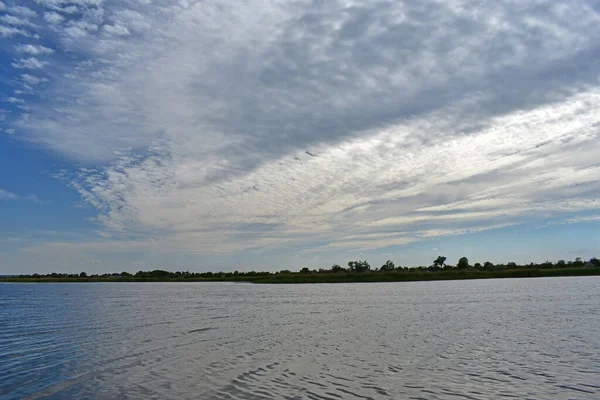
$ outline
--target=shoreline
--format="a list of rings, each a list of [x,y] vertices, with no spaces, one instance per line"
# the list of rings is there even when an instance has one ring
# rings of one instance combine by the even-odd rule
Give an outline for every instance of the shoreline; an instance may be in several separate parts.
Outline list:
[[[493,279],[520,278],[557,277],[582,276],[600,276],[600,268],[590,268],[535,269],[523,269],[492,271],[446,271],[426,272],[422,271],[382,272],[361,272],[353,273],[349,272],[335,273],[304,273],[274,274],[266,276],[238,276],[202,278],[198,277],[166,278],[134,277],[81,277],[75,278],[29,277],[12,277],[0,278],[0,283],[79,283],[102,282],[144,282],[148,283],[157,282],[238,282],[262,284],[303,284],[326,283],[395,282],[407,282],[453,280]]]

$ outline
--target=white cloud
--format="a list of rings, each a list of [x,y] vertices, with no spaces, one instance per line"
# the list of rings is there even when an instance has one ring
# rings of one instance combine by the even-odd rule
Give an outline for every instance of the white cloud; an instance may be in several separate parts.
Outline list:
[[[36,55],[51,54],[55,51],[54,50],[44,46],[40,45],[23,44],[19,44],[15,46],[15,47],[17,51],[27,53],[35,56]]]
[[[0,199],[10,200],[14,200],[19,198],[19,196],[15,195],[15,194],[5,190],[1,189],[0,190]]]
[[[102,166],[95,171],[83,170],[71,183],[98,212],[97,222],[111,235],[152,235],[160,246],[194,252],[292,245],[364,250],[445,235],[471,233],[559,215],[598,209],[598,168],[600,92],[596,70],[600,19],[587,1],[574,1],[562,6],[546,0],[517,7],[512,0],[471,4],[463,1],[381,2],[351,5],[331,0],[316,10],[310,3],[224,2],[217,8],[208,1],[189,4],[166,2],[156,5],[86,1],[38,0],[49,9],[76,4],[90,13],[53,30],[56,42],[84,60],[67,68],[48,85],[46,98],[62,100],[32,105],[30,118],[15,122],[30,140],[70,157]],[[43,68],[45,62],[32,57],[12,63],[15,68]],[[149,246],[146,241],[132,241],[131,247]],[[34,86],[36,79],[22,77],[23,82]]]
[[[45,82],[48,80],[45,78],[41,78],[33,75],[27,74],[21,74],[20,79],[28,85],[33,86],[37,85],[43,82]]]
[[[6,10],[6,6],[1,0],[0,2],[0,11],[2,11]]]
[[[34,0],[39,4],[48,7],[53,7],[70,6],[74,5],[79,6],[99,6],[103,4],[104,0]]]
[[[21,196],[19,196],[11,192],[1,189],[0,190],[0,200],[4,199],[7,200],[15,200],[20,199],[30,201],[36,203],[42,203],[40,199],[35,195]],[[13,134],[14,132],[13,133],[9,133],[9,134]]]
[[[73,38],[79,38],[86,37],[90,34],[98,30],[98,25],[84,20],[78,21],[70,21],[64,31],[67,35]]]
[[[57,25],[63,22],[65,19],[62,15],[55,12],[44,12],[44,20],[49,23],[53,25]]]
[[[5,101],[9,103],[16,104],[23,104],[24,102],[24,100],[20,98],[12,97],[8,97]]]
[[[3,15],[1,16],[0,17],[0,22],[9,25],[27,27],[35,27],[36,25],[32,23],[27,19],[18,17],[11,15]]]
[[[74,14],[80,12],[80,8],[74,5],[64,6],[50,5],[52,6],[46,6],[49,8],[55,11],[65,14]]]
[[[584,216],[548,222],[537,227],[538,229],[543,228],[550,226],[556,225],[560,225],[575,224],[585,222],[593,222],[600,221],[600,215],[587,215],[589,216]]]
[[[8,12],[15,14],[20,15],[27,18],[35,18],[38,14],[33,10],[27,7],[21,6],[13,6],[8,9]]]
[[[152,27],[151,22],[147,17],[136,11],[127,9],[126,10],[122,10],[115,13],[112,18],[115,23],[122,26],[131,31],[144,32],[150,30]]]
[[[17,28],[9,26],[0,25],[0,37],[4,38],[19,35],[25,36],[29,36],[28,32],[24,30]]]
[[[581,164],[592,163],[599,146],[593,142],[598,132],[593,123],[597,117],[593,110],[600,106],[600,93],[592,92],[524,114],[520,112],[498,118],[490,124],[495,127],[459,138],[452,137],[431,147],[415,147],[409,161],[401,144],[419,130],[429,117],[401,126],[392,127],[374,135],[318,150],[319,158],[304,156],[299,163],[292,153],[266,164],[253,172],[227,181],[205,181],[211,167],[194,160],[165,163],[162,157],[151,157],[139,163],[125,160],[107,171],[104,178],[86,173],[84,182],[91,190],[78,186],[86,200],[104,212],[100,220],[109,229],[153,230],[183,232],[200,228],[210,230],[226,226],[273,225],[276,233],[273,237],[261,233],[263,244],[284,239],[286,234],[297,233],[292,240],[312,240],[318,237],[331,240],[323,231],[339,232],[344,223],[361,236],[377,227],[400,229],[405,232],[397,237],[334,242],[328,248],[383,246],[412,242],[419,238],[467,233],[513,225],[540,214],[574,212],[600,209],[600,202],[583,199],[553,200],[565,187],[560,184],[547,202],[539,200],[540,190],[530,180],[543,176],[546,181],[558,181],[576,172]],[[502,201],[483,203],[478,209],[440,215],[434,206],[431,212],[422,207],[430,193],[449,190],[448,184],[490,173],[504,174],[483,185],[472,184],[461,188],[467,198],[487,197],[491,187],[501,187],[506,198]],[[533,170],[519,177],[511,175],[516,167],[538,160],[572,152],[572,146],[586,147],[572,166],[563,162],[564,170],[556,170],[553,164],[535,166]],[[351,208],[370,202],[375,198],[389,202],[379,207],[375,204],[355,216]],[[253,242],[231,240],[230,248],[256,246],[256,238]],[[378,220],[377,215],[381,212],[385,215],[398,211],[406,215]],[[390,186],[398,182],[398,190],[383,191],[377,187]],[[412,178],[412,183],[404,188],[400,182]],[[585,104],[591,106],[587,112],[579,113]],[[495,154],[518,152],[508,157]],[[571,146],[560,146],[567,139]],[[445,149],[445,156],[440,159],[441,149]],[[226,235],[235,237],[235,229]],[[449,224],[461,227],[443,228]],[[553,144],[538,145],[550,140]],[[534,128],[529,121],[537,121]]]
[[[130,34],[129,30],[125,27],[121,25],[108,25],[108,24],[103,27],[104,31],[110,34],[121,36],[126,36]]]
[[[17,59],[11,64],[14,68],[21,69],[42,69],[50,63],[40,60],[34,57],[30,57],[25,59],[26,58]]]

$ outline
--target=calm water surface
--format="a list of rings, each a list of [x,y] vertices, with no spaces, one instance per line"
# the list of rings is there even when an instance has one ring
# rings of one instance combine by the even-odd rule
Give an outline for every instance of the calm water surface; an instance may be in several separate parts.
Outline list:
[[[383,399],[487,399],[495,398],[542,399],[600,399],[600,277],[366,284],[276,285],[179,283],[49,284],[0,284],[0,398],[5,399]]]

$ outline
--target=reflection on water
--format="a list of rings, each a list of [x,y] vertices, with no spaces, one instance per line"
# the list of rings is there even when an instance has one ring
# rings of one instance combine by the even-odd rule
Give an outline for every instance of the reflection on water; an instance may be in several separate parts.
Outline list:
[[[579,399],[600,399],[600,278],[571,278],[364,284],[276,285],[179,283],[51,284],[0,284],[0,399],[323,399],[488,399],[492,398]]]

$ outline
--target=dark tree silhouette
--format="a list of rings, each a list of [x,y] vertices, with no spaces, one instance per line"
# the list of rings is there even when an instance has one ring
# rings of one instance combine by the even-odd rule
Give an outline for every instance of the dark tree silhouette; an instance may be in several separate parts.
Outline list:
[[[349,269],[353,272],[364,272],[369,271],[371,267],[370,266],[368,262],[366,261],[358,260],[360,261],[352,261],[348,262]]]
[[[395,265],[392,260],[388,260],[381,266],[380,271],[394,271],[395,269]]]
[[[336,273],[342,272],[346,270],[345,269],[339,265],[335,264],[331,267],[331,272]]]
[[[434,260],[433,265],[436,267],[440,268],[444,266],[445,265],[446,257],[444,256],[438,256],[436,260]]]
[[[467,258],[468,257],[464,257],[460,258],[457,264],[457,268],[460,269],[465,269],[469,267],[469,262]]]

